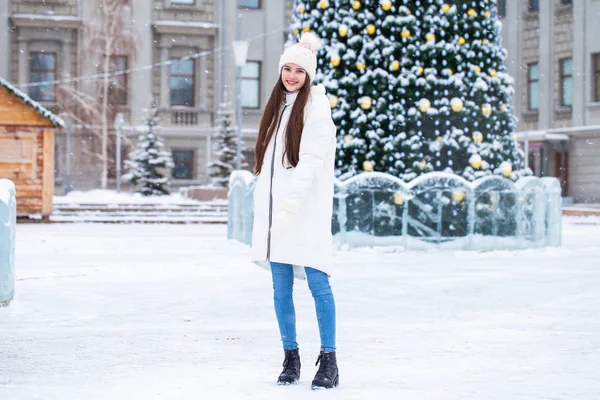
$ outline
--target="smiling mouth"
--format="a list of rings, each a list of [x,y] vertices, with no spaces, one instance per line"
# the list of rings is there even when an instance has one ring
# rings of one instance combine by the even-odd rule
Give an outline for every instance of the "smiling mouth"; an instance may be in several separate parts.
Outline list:
[[[297,82],[299,81],[287,81],[288,84],[293,86],[299,83]]]

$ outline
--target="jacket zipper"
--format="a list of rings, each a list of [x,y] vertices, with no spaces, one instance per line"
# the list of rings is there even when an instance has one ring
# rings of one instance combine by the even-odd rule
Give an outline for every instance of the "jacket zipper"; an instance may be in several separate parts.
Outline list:
[[[271,232],[273,213],[273,192],[272,194],[273,186],[273,181],[275,161],[276,147],[276,143],[279,128],[282,120],[283,114],[288,106],[284,104],[283,110],[281,112],[277,125],[275,133],[273,150],[271,164],[270,186],[269,201],[269,219],[268,236],[267,249],[266,260],[270,262],[271,238]]]

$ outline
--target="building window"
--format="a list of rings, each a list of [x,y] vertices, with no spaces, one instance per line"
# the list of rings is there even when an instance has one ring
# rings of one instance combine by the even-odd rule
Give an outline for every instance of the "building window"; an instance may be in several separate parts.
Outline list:
[[[600,53],[597,53],[592,55],[593,60],[594,82],[593,81],[594,92],[593,96],[594,96],[593,100],[596,102],[600,102]]]
[[[539,66],[537,63],[528,65],[528,110],[534,111],[539,109]]]
[[[506,17],[506,0],[499,0],[497,1],[497,5],[498,13],[499,17],[504,18]]]
[[[172,177],[176,179],[193,179],[194,165],[194,150],[172,150],[172,156],[174,164],[172,171]]]
[[[238,0],[238,8],[258,9],[262,8],[261,7],[261,0]]]
[[[30,83],[36,83],[56,80],[57,70],[57,58],[56,53],[32,52],[30,55]],[[51,102],[55,101],[55,85],[51,84],[45,84],[38,86],[31,86],[29,90],[30,97],[34,100],[44,102]]]
[[[539,11],[539,0],[529,0],[529,10],[532,11]]]
[[[193,107],[195,104],[194,97],[195,99],[195,60],[177,60],[172,63],[170,69],[170,104],[173,106],[186,106]]]
[[[561,0],[561,4],[565,5],[572,4],[572,0]]]
[[[171,4],[176,4],[189,5],[193,5],[195,4],[195,0],[171,0]]]
[[[561,100],[561,107],[572,107],[572,99],[573,77],[572,59],[570,58],[568,59],[562,59],[560,62],[560,78]]]
[[[127,74],[122,74],[118,75],[110,76],[109,87],[109,103],[113,105],[126,105],[127,103],[128,92],[127,87],[128,84],[127,79]],[[110,57],[110,73],[126,71],[128,67],[128,61],[127,56],[122,56],[114,55]]]
[[[249,108],[256,109],[260,108],[260,78],[261,66],[260,62],[252,61],[247,61],[242,70],[242,80],[241,84],[242,104],[243,108]]]

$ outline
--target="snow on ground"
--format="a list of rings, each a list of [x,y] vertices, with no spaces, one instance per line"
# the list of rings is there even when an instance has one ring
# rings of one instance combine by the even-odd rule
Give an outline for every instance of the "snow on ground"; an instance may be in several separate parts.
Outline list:
[[[484,400],[596,400],[600,398],[600,224],[592,223],[576,224],[569,219],[564,226],[564,247],[551,249],[485,252],[385,252],[368,249],[337,253],[338,267],[332,279],[338,310],[338,351],[341,385],[336,391],[310,392],[319,344],[313,304],[305,282],[296,282],[296,300],[301,358],[303,362],[301,384],[293,387],[278,387],[274,383],[281,368],[282,356],[272,304],[270,277],[267,272],[249,264],[249,248],[225,240],[226,226],[186,225],[19,225],[17,235],[17,268],[16,297],[10,307],[0,310],[0,400],[238,399],[337,399]]]
[[[84,192],[80,191],[73,191],[64,196],[54,196],[54,203],[59,204],[71,204],[75,203],[98,204],[188,204],[199,204],[197,200],[187,198],[178,193],[173,193],[163,196],[154,196],[146,197],[138,193],[128,192],[118,192],[111,190],[106,190],[97,189]],[[226,203],[226,200],[220,200],[218,201]]]

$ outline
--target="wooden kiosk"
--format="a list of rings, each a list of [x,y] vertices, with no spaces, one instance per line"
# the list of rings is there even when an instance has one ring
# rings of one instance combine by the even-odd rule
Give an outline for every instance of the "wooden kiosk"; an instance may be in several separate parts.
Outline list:
[[[47,216],[51,214],[53,209],[54,165],[54,130],[63,127],[64,123],[61,119],[6,81],[0,77],[0,178],[10,179],[16,186],[17,216]]]

